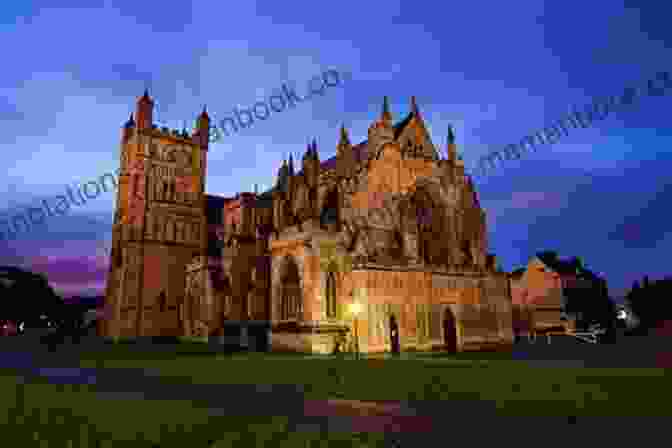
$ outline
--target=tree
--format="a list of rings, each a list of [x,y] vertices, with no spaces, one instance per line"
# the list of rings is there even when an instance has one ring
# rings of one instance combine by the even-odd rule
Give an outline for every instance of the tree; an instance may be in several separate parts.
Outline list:
[[[53,291],[44,275],[30,272],[19,268],[3,266],[0,270],[0,311],[0,319],[5,319],[17,322],[32,322],[38,320],[42,315],[52,316],[58,313],[63,303],[61,298]]]
[[[668,277],[658,281],[650,282],[648,276],[644,276],[642,287],[635,281],[631,290],[626,294],[626,299],[632,312],[636,315],[640,322],[639,326],[641,331],[646,331],[662,323],[662,321],[672,319],[672,305],[669,298],[672,293],[672,278]]]
[[[609,296],[608,289],[606,281],[585,268],[578,268],[578,280],[582,282],[574,287],[567,288],[565,292],[566,302],[565,307],[565,311],[570,314],[577,316],[577,327],[582,328],[587,328],[593,325],[598,325],[604,329],[612,329],[615,327],[616,315],[616,306],[613,300]],[[577,258],[571,262],[576,263]]]

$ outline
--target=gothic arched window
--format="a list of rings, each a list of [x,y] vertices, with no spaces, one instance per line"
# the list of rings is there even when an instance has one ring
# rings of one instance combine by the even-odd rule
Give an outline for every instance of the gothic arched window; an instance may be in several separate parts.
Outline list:
[[[336,311],[337,307],[336,296],[336,276],[333,270],[327,271],[326,284],[326,309],[328,318],[336,318]]]
[[[293,260],[289,259],[286,262],[286,270],[281,279],[281,293],[280,308],[281,320],[285,320],[298,318],[302,311],[302,302],[300,282],[298,267]]]
[[[433,202],[427,191],[423,190],[418,190],[414,197],[414,203],[415,207],[418,236],[418,255],[421,260],[426,263],[430,263],[430,248],[436,237],[433,231],[435,228],[435,215]]]
[[[165,311],[166,303],[166,296],[165,292],[162,291],[158,298],[159,310],[160,312],[164,312]]]
[[[338,192],[336,189],[332,189],[326,196],[324,204],[320,216],[320,225],[325,226],[331,224],[338,225],[339,219],[339,201]]]

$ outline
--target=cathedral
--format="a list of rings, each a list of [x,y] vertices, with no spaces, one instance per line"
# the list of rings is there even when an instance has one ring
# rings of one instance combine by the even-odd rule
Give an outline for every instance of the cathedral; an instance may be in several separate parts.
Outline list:
[[[395,123],[386,97],[379,117],[368,127],[368,140],[353,145],[344,126],[340,131],[335,156],[321,161],[317,141],[310,142],[300,162],[291,156],[279,168],[276,185],[267,191],[243,192],[228,198],[204,193],[210,137],[213,127],[205,109],[198,117],[193,131],[160,128],[153,123],[153,101],[146,91],[121,131],[120,166],[111,255],[105,300],[112,313],[98,328],[102,336],[183,336],[222,341],[238,338],[261,350],[330,353],[335,351],[388,352],[437,350],[458,351],[510,347],[513,341],[511,296],[507,274],[496,267],[496,259],[488,250],[485,213],[456,146],[452,127],[444,149],[433,143],[414,97],[408,115]]]

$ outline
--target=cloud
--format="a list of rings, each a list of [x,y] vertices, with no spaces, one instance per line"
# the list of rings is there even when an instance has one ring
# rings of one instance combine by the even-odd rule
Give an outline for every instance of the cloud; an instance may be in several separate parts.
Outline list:
[[[669,205],[672,201],[672,185],[667,184],[656,192],[642,199],[638,210],[634,213],[632,211],[621,219],[615,226],[608,230],[608,239],[615,241],[621,241],[626,248],[656,248],[659,242],[672,233],[667,216],[669,216]]]
[[[537,216],[551,216],[559,213],[563,206],[564,200],[561,194],[556,192],[540,191],[519,191],[511,193],[511,197],[499,199],[481,199],[482,205],[486,212],[487,217],[493,222],[498,221],[504,218],[513,217],[509,221],[513,220],[518,221],[521,216],[529,217],[530,215]]]

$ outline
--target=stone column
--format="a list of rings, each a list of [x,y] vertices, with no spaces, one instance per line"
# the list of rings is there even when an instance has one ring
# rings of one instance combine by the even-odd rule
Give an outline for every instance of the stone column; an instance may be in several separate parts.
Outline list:
[[[304,246],[303,255],[292,257],[297,266],[299,275],[300,298],[299,309],[299,320],[304,321],[311,320],[310,312],[311,310],[311,303],[313,295],[313,290],[310,276],[313,274],[309,272],[310,267],[310,263],[307,259],[307,255],[312,252],[309,248]]]

